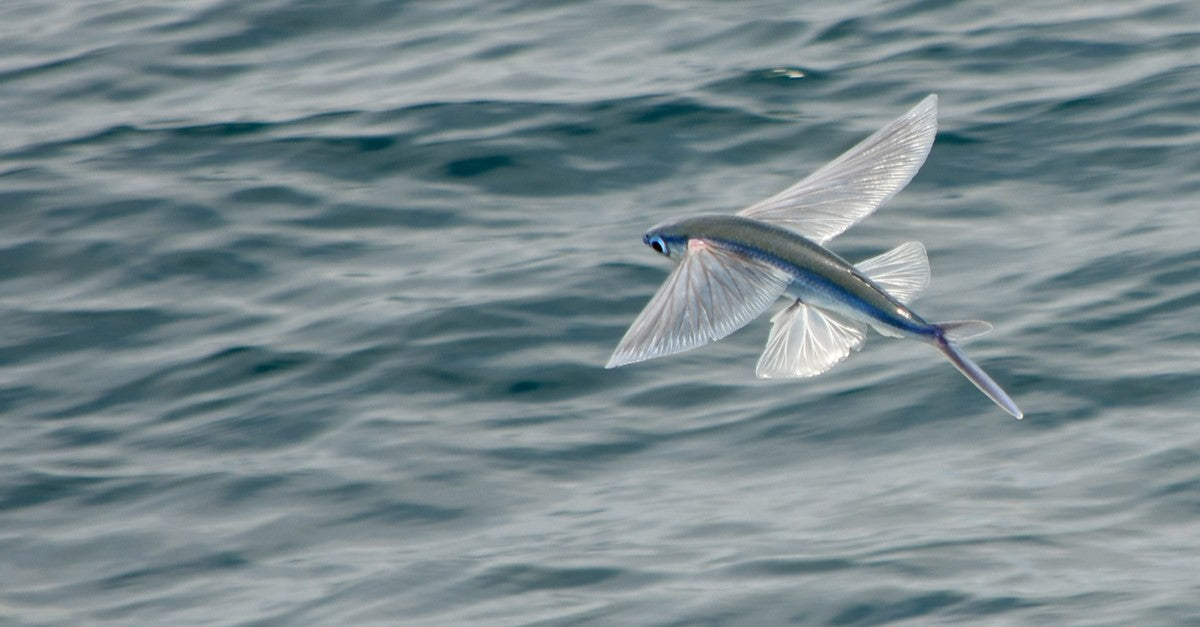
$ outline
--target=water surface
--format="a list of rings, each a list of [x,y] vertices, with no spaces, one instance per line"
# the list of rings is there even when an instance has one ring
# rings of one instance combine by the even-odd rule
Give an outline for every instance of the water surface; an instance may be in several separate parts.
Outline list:
[[[16,4],[0,8],[0,494],[0,621],[9,624],[932,624],[1180,624],[1200,622],[1200,469],[1197,209],[1200,198],[1200,9],[1192,2],[925,3],[855,0],[821,8],[782,3],[436,2],[114,2]],[[726,340],[680,356],[604,371],[612,347],[670,269],[639,241],[645,228],[674,216],[731,211],[788,186],[931,93],[941,95],[941,131],[928,162],[910,187],[832,247],[854,261],[917,238],[929,249],[934,281],[915,308],[928,319],[985,318],[997,327],[968,350],[1018,401],[1028,418],[1007,418],[932,350],[872,335],[861,352],[818,379],[766,383],[752,376],[768,327],[766,316]]]

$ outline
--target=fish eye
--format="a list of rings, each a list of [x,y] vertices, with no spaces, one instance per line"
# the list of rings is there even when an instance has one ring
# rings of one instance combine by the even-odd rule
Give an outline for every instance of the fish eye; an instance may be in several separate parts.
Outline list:
[[[668,250],[667,245],[661,236],[656,235],[651,237],[647,240],[647,244],[656,252],[664,255],[668,255]]]

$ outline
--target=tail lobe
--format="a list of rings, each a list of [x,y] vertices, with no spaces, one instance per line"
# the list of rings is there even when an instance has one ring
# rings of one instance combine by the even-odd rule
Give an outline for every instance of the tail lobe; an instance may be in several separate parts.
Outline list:
[[[1009,414],[1019,419],[1023,418],[1023,413],[1016,404],[996,382],[973,361],[962,352],[954,342],[947,338],[951,333],[942,333],[934,340],[933,345],[969,380],[990,399]]]

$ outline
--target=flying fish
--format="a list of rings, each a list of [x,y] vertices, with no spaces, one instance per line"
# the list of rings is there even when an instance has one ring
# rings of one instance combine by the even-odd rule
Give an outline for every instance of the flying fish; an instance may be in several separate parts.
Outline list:
[[[789,299],[787,306],[771,318],[771,331],[755,372],[761,378],[811,377],[823,373],[863,346],[869,328],[888,337],[914,339],[932,345],[991,400],[1017,419],[1024,414],[998,384],[960,350],[958,343],[991,330],[991,324],[976,320],[930,323],[908,307],[930,282],[930,271],[924,245],[912,241],[854,265],[826,248],[825,244],[870,214],[909,183],[925,160],[936,136],[937,95],[931,96],[811,175],[778,194],[731,215],[704,215],[658,225],[645,232],[643,242],[678,264],[631,325],[606,366],[610,368],[690,350],[725,337],[749,323],[781,297]]]

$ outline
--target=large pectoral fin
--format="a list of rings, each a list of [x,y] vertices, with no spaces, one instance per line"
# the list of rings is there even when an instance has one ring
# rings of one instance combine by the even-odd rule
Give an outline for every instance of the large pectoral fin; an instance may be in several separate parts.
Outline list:
[[[754,319],[783,293],[791,278],[786,273],[772,266],[701,240],[691,240],[684,258],[632,324],[620,342],[606,367],[610,368],[688,350],[725,337]]]
[[[824,310],[797,301],[771,318],[772,329],[765,349],[757,365],[756,373],[759,378],[790,378],[815,376],[824,372],[847,357],[852,350],[858,350],[863,344],[866,333],[866,326]]]
[[[870,214],[908,184],[924,162],[933,144],[937,128],[937,98],[932,94],[905,114],[873,134],[809,176],[784,191],[740,211],[739,215],[789,228],[819,243],[828,241]]]

